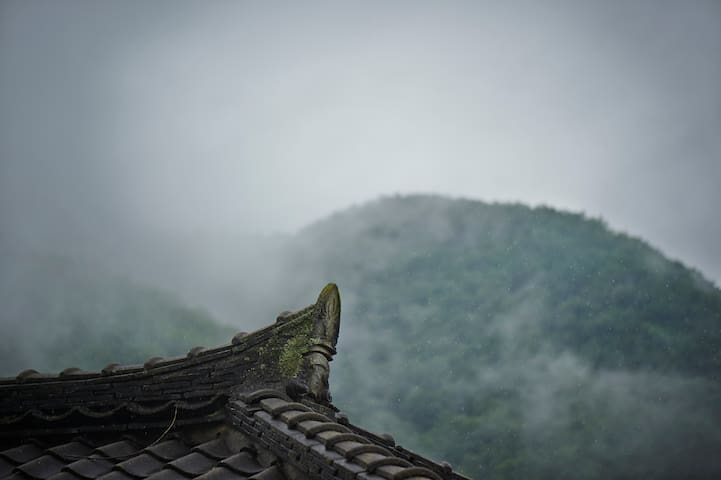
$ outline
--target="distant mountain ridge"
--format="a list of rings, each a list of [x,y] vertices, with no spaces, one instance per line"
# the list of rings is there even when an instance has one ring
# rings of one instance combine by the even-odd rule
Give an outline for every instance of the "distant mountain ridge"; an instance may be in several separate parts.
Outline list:
[[[499,309],[501,300],[516,301],[532,292],[543,291],[543,302],[552,306],[554,311],[537,319],[547,333],[552,330],[557,347],[572,348],[589,357],[595,366],[641,367],[686,372],[715,377],[721,369],[721,292],[695,271],[665,257],[643,241],[609,230],[602,221],[545,207],[531,208],[520,205],[493,204],[428,196],[391,197],[337,214],[306,229],[299,235],[301,249],[294,257],[307,260],[309,270],[320,263],[329,275],[341,275],[340,283],[363,299],[368,297],[355,290],[369,281],[391,283],[399,304],[442,302],[447,295],[453,298],[442,306],[445,312],[457,311],[461,317],[482,308],[485,315]],[[610,348],[595,348],[601,343],[624,350],[620,356]],[[431,285],[427,280],[430,275],[436,278]],[[632,355],[643,349],[643,357]]]

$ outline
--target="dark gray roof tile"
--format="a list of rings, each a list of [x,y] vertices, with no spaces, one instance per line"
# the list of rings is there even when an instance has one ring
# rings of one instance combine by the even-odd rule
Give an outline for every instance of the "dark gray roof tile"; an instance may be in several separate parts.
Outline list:
[[[193,452],[169,463],[167,466],[187,476],[197,476],[207,472],[214,466],[216,465],[218,461],[199,452]]]
[[[16,447],[0,452],[0,456],[12,462],[16,465],[24,463],[34,458],[36,458],[42,455],[43,451],[40,447],[33,443],[26,443]]]
[[[154,356],[147,360],[143,365],[145,369],[150,369],[162,362],[163,362],[163,358],[158,356]]]
[[[137,451],[139,447],[138,443],[126,439],[97,447],[94,451],[107,457],[125,457],[132,454]]]
[[[146,478],[146,480],[187,480],[191,476],[186,476],[179,472],[172,469],[166,468]]]
[[[310,448],[311,455],[312,454],[326,463],[332,464],[334,461],[338,461],[343,459],[344,457],[337,453],[331,450],[326,449],[326,447],[322,445],[317,445]]]
[[[106,375],[107,375],[111,374],[121,366],[120,364],[115,362],[111,362],[101,369],[101,374]]]
[[[324,444],[329,440],[343,433],[344,432],[337,432],[333,430],[325,430],[315,435],[315,438],[319,441]]]
[[[286,423],[290,428],[295,428],[300,422],[304,422],[309,420],[313,420],[323,422],[329,422],[330,420],[326,416],[316,412],[300,411],[296,411],[292,410],[287,412],[282,413],[279,417],[279,419]]]
[[[371,473],[375,473],[385,478],[390,478],[402,469],[413,466],[412,464],[406,460],[396,457],[386,457],[368,462],[365,466],[366,470]]]
[[[3,480],[27,480],[33,478],[26,475],[19,471],[12,472],[9,476],[4,478]]]
[[[363,473],[358,474],[357,479],[358,480],[384,480],[384,478],[377,475],[365,472]],[[420,480],[428,480],[425,477]]]
[[[174,460],[189,453],[190,449],[187,445],[178,439],[172,439],[157,444],[146,449],[146,451],[163,460],[168,461]]]
[[[322,437],[324,445],[329,449],[333,448],[341,443],[346,444],[346,448],[350,448],[356,444],[367,444],[372,443],[367,439],[357,434],[353,433],[341,433],[331,432],[336,434]]]
[[[196,478],[195,480],[244,480],[248,478],[245,474],[239,473],[224,466],[218,466],[213,468],[209,471],[202,475]]]
[[[85,480],[84,477],[78,475],[70,471],[62,471],[50,477],[49,478],[48,480]]]
[[[393,480],[408,480],[418,478],[430,478],[436,480],[441,480],[440,476],[426,468],[420,467],[410,467],[402,470],[393,475]]]
[[[220,465],[231,469],[238,473],[248,475],[252,475],[261,471],[264,469],[257,461],[255,457],[250,452],[244,451],[227,458],[221,461]]]
[[[119,470],[113,470],[99,477],[98,476],[98,480],[136,480],[135,478]]]
[[[32,460],[16,467],[16,470],[20,471],[28,476],[38,480],[44,480],[57,473],[65,466],[64,462],[53,455],[48,455],[46,454]]]
[[[365,471],[365,469],[359,465],[353,462],[348,461],[344,459],[342,459],[335,462],[334,461],[334,465],[341,469],[351,473],[351,476],[355,477],[354,476]]]
[[[318,435],[322,432],[326,432],[331,431],[343,433],[351,433],[350,429],[338,423],[332,422],[327,422],[311,421],[313,420],[299,423],[297,428],[308,437],[314,437]]]
[[[192,449],[197,452],[201,452],[208,456],[218,460],[225,458],[229,456],[234,453],[229,450],[223,438],[220,438],[201,444]]]
[[[81,477],[88,479],[94,479],[108,472],[112,469],[114,464],[107,459],[97,456],[87,458],[78,460],[69,464],[61,470],[66,472],[69,471]]]
[[[294,402],[288,402],[279,398],[267,398],[259,402],[261,408],[275,417],[285,412],[295,411],[296,412],[306,412],[311,411],[309,407],[300,403]]]
[[[142,453],[117,464],[115,468],[136,477],[146,477],[162,469],[165,463],[148,453]]]
[[[97,375],[97,372],[89,371],[84,370],[76,367],[69,367],[61,371],[58,375],[59,377],[80,376],[93,376]]]
[[[392,480],[394,476],[406,467],[397,465],[384,465],[378,467],[374,472],[375,474],[384,478],[388,480]]]
[[[27,369],[18,373],[16,377],[17,380],[22,380],[27,378],[31,378],[39,374],[40,373],[36,370],[32,369]]]
[[[286,480],[280,469],[276,465],[262,471],[257,474],[253,475],[250,479],[255,480]]]
[[[373,464],[376,462],[393,457],[384,454],[373,452],[365,452],[356,455],[352,457],[352,460],[368,470],[368,466]]]
[[[93,447],[81,441],[73,441],[71,442],[65,443],[48,449],[47,451],[65,460],[73,461],[83,457],[89,456],[93,452]]]
[[[346,451],[344,454],[347,459],[352,459],[364,467],[367,465],[362,461],[359,458],[365,455],[371,457],[371,461],[378,460],[379,456],[392,457],[392,453],[385,448],[375,444],[361,444]]]

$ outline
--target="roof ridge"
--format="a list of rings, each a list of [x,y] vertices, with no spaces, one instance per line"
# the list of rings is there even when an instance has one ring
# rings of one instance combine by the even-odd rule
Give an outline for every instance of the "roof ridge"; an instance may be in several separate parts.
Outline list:
[[[55,375],[41,374],[33,370],[26,370],[13,379],[0,379],[0,423],[6,431],[0,432],[0,436],[12,435],[15,431],[35,431],[46,427],[50,430],[64,428],[65,424],[79,425],[80,431],[96,429],[101,421],[111,421],[119,427],[137,424],[133,417],[139,415],[149,420],[174,406],[181,410],[179,423],[210,414],[222,407],[217,399],[231,397],[235,390],[286,389],[293,394],[305,393],[316,402],[330,406],[330,396],[328,389],[329,362],[335,353],[340,321],[340,301],[337,286],[329,283],[321,292],[316,303],[294,312],[280,314],[273,324],[249,334],[239,333],[227,344],[208,349],[194,346],[187,355],[166,359],[154,356],[142,365],[109,365],[99,372],[91,372],[69,367]]]
[[[275,324],[268,325],[250,333],[244,332],[239,332],[234,335],[230,342],[212,347],[197,346],[193,347],[184,355],[165,358],[157,356],[152,356],[142,364],[121,364],[112,362],[99,370],[87,370],[76,367],[68,367],[56,373],[40,372],[34,369],[26,369],[20,372],[15,377],[0,376],[0,388],[7,385],[29,384],[42,382],[87,380],[97,378],[103,378],[109,376],[142,373],[148,373],[157,368],[181,365],[191,359],[202,358],[248,346],[255,336],[276,329],[283,324],[297,319],[312,312],[315,307],[315,303],[299,310],[278,317]]]
[[[383,445],[374,438],[370,438],[338,422],[345,420],[343,415],[337,412],[333,418],[315,411],[308,405],[290,401],[282,392],[277,392],[274,397],[268,389],[261,393],[251,392],[230,401],[227,408],[234,426],[276,454],[293,463],[295,467],[312,474],[320,473],[323,478],[351,478],[362,475],[366,479],[404,480],[410,478],[430,480],[468,480],[463,476],[453,471],[447,463],[440,464],[408,454],[409,452],[385,440]]]

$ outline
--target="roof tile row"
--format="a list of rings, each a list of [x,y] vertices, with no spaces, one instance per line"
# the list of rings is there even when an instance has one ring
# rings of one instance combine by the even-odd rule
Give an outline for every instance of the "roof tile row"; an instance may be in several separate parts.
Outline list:
[[[190,479],[207,480],[244,480],[250,478],[256,479],[260,473],[269,480],[282,480],[282,475],[276,469],[271,472],[260,464],[251,450],[231,451],[222,437],[196,445],[190,444],[178,437],[144,448],[137,439],[128,438],[108,444],[96,445],[83,437],[66,443],[46,448],[35,442],[30,442],[0,452],[0,480],[186,480]]]
[[[242,397],[242,401],[231,402],[231,410],[235,416],[241,416],[238,425],[248,433],[259,437],[262,443],[273,449],[286,453],[300,464],[304,463],[304,456],[312,458],[312,468],[332,467],[331,478],[361,478],[365,480],[441,480],[441,476],[430,469],[416,465],[394,454],[390,449],[373,442],[327,416],[314,411],[304,404],[290,401],[286,396],[278,392],[266,391],[259,391]]]

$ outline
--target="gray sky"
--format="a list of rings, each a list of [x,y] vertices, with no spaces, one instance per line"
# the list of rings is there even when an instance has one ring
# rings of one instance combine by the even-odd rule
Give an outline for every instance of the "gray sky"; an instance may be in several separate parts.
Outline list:
[[[292,231],[335,210],[391,193],[434,192],[480,199],[544,204],[603,217],[613,227],[643,238],[721,284],[721,187],[721,1],[418,2],[256,2],[0,1],[0,234],[32,244],[82,244],[207,231],[225,233]]]

